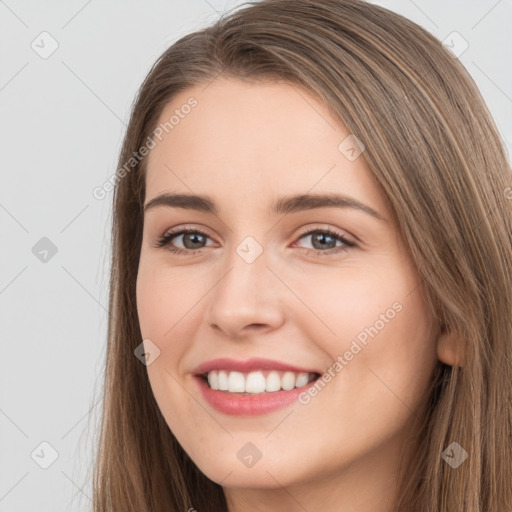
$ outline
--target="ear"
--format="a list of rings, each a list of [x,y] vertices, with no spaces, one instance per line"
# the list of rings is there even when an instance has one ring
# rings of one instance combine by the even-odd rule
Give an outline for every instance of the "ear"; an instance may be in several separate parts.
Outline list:
[[[439,360],[450,366],[465,366],[463,341],[457,333],[442,331],[439,336],[437,342],[437,355]]]

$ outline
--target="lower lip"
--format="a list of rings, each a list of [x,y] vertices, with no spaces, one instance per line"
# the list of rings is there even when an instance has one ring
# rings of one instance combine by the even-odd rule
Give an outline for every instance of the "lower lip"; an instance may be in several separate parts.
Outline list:
[[[299,395],[310,385],[315,381],[312,381],[305,386],[287,391],[283,390],[282,391],[268,392],[253,395],[232,393],[211,389],[202,378],[195,376],[202,394],[205,399],[215,410],[228,415],[251,416],[265,414],[284,408],[297,400]]]

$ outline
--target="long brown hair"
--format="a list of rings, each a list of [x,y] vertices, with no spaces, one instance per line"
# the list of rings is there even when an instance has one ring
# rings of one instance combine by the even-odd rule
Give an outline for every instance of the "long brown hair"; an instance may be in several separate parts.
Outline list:
[[[146,158],[137,159],[128,169],[125,164],[151,139],[164,106],[180,91],[214,80],[217,76],[284,81],[312,92],[365,146],[364,158],[392,208],[397,225],[425,286],[427,303],[441,331],[458,333],[466,356],[462,366],[437,365],[428,407],[423,418],[415,457],[403,464],[394,512],[501,512],[512,509],[512,174],[499,133],[474,82],[460,62],[432,35],[404,17],[360,0],[262,0],[234,10],[210,27],[182,37],[159,58],[145,79],[135,101],[120,157],[113,198],[112,254],[109,319],[103,409],[93,483],[95,512],[140,512],[185,511],[194,506],[198,511],[227,511],[222,488],[202,474],[181,447],[165,422],[152,393],[145,368],[133,353],[142,340],[135,302],[136,279],[142,238]],[[455,441],[468,453],[468,459],[456,469],[443,461],[442,452]]]

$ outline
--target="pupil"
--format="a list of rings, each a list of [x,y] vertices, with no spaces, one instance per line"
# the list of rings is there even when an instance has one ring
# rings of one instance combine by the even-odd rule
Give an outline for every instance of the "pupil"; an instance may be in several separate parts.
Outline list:
[[[317,237],[319,237],[324,240],[321,244],[320,242],[320,248],[325,248],[325,242],[325,238],[330,238],[333,240],[334,240],[332,236],[327,234],[321,233],[313,237],[313,245],[315,245],[315,241],[317,240]]]
[[[192,244],[200,244],[201,242],[202,241],[197,241],[197,237],[198,238],[200,238],[204,235],[198,234],[193,234],[188,233],[190,234],[185,234],[184,240],[184,245],[187,246],[187,245],[185,242],[187,239],[187,237],[191,237],[193,239],[196,239],[195,241],[193,240],[192,240]],[[191,247],[194,248],[196,247]]]

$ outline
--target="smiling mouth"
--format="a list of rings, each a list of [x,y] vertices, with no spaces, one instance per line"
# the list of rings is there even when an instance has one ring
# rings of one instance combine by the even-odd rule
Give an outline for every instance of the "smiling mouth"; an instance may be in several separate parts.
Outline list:
[[[273,370],[261,370],[248,372],[244,372],[225,370],[212,370],[199,376],[211,390],[218,391],[223,391],[227,393],[239,395],[257,395],[277,392],[280,391],[288,391],[306,386],[320,377],[319,373],[313,373]]]

